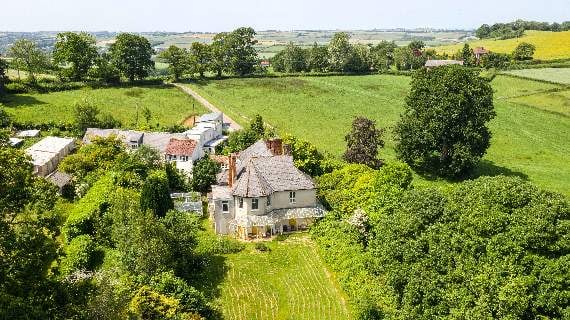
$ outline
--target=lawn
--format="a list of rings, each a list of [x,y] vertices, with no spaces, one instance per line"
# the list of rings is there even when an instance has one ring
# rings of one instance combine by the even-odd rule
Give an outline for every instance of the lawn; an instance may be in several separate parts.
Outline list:
[[[504,73],[525,78],[541,80],[557,83],[570,85],[570,68],[540,68],[538,69],[528,69],[505,71]]]
[[[541,31],[526,31],[524,37],[503,40],[487,39],[479,40],[468,42],[472,48],[479,47],[484,47],[492,51],[502,53],[511,53],[520,42],[527,42],[536,45],[535,59],[546,60],[561,59],[570,58],[570,31],[559,32]],[[444,53],[453,54],[462,48],[463,44],[437,47],[434,48],[440,53]]]
[[[247,243],[244,250],[238,253],[220,255],[206,268],[204,276],[200,276],[200,284],[196,286],[205,291],[208,297],[214,300],[214,304],[218,306],[225,320],[273,319],[278,320],[293,319],[297,320],[312,319],[342,320],[351,319],[348,303],[333,275],[329,273],[324,262],[319,256],[316,246],[306,233],[292,234],[285,240],[263,242],[270,250],[263,252],[257,250],[254,243]],[[203,231],[201,237],[215,237],[211,229]]]
[[[125,127],[134,128],[138,127],[137,122],[137,109],[139,116],[139,125],[145,124],[140,110],[146,107],[151,111],[151,117],[150,124],[164,126],[180,124],[188,117],[194,114],[202,114],[208,111],[192,98],[175,87],[163,85],[164,86],[120,87],[93,89],[89,88],[43,94],[28,94],[8,95],[4,102],[7,111],[19,122],[46,123],[50,122],[69,123],[73,121],[73,110],[76,103],[85,99],[98,107],[102,112],[110,114],[121,122]]]
[[[409,89],[410,78],[402,76],[380,75],[363,76],[309,77],[286,78],[232,79],[194,83],[189,85],[241,124],[247,124],[249,119],[257,113],[261,114],[266,122],[275,127],[282,133],[286,132],[308,140],[324,151],[340,156],[345,148],[344,135],[348,132],[352,118],[357,115],[363,115],[376,120],[378,125],[387,129],[385,137],[386,147],[381,152],[381,157],[388,160],[395,159],[393,138],[391,132],[403,109],[405,97]],[[506,76],[497,76],[492,83],[495,91],[495,105],[497,116],[490,124],[493,135],[491,146],[483,161],[476,171],[476,175],[494,175],[498,174],[517,175],[530,180],[543,187],[570,195],[570,166],[567,161],[570,150],[570,118],[559,112],[552,112],[560,107],[529,103],[524,104],[517,100],[521,96],[531,100],[534,95],[549,94],[562,90],[562,86]],[[418,176],[418,184],[431,183]]]

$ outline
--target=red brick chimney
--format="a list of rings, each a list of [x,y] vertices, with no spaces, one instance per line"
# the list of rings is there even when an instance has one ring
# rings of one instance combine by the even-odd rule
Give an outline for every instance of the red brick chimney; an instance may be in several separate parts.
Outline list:
[[[228,185],[230,188],[234,186],[233,185],[235,181],[237,173],[236,170],[236,155],[233,153],[228,156]]]
[[[271,152],[272,150],[273,155],[277,156],[283,154],[283,143],[281,138],[274,138],[272,141],[272,147]]]
[[[290,144],[283,144],[282,148],[283,150],[283,155],[290,156],[292,155],[292,148]]]

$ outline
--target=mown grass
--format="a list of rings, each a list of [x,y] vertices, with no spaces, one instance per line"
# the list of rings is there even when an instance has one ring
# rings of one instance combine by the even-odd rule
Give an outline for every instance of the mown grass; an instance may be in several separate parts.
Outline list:
[[[149,124],[155,126],[168,126],[182,123],[184,119],[195,114],[207,113],[206,109],[192,98],[178,89],[174,87],[164,85],[156,86],[126,87],[100,88],[96,89],[86,88],[82,89],[41,94],[24,94],[8,95],[3,102],[6,107],[7,112],[20,122],[41,123],[55,122],[60,123],[71,123],[73,119],[73,112],[75,104],[83,100],[87,100],[98,107],[103,112],[108,113],[120,121],[126,127],[137,128],[137,110],[139,126],[145,124],[142,114],[143,108],[148,108],[151,112],[151,119]]]
[[[381,157],[388,160],[395,159],[392,129],[402,112],[410,81],[410,77],[385,75],[365,76],[311,77],[250,79],[232,79],[194,83],[189,85],[241,124],[246,125],[251,117],[257,113],[261,114],[266,122],[275,127],[281,132],[288,132],[313,143],[320,149],[339,157],[345,149],[344,136],[349,131],[352,118],[357,115],[363,115],[375,120],[380,127],[386,128],[385,140],[387,145],[380,153]],[[564,88],[558,85],[499,75],[492,82],[495,93],[495,105],[497,116],[490,124],[493,135],[491,146],[474,175],[516,175],[532,181],[543,187],[570,195],[570,166],[567,161],[570,150],[570,118],[562,114],[553,112],[540,104],[522,104],[516,99],[537,95],[555,93]],[[416,184],[446,184],[446,181],[433,181],[417,176]]]
[[[489,39],[479,40],[468,42],[471,47],[484,47],[494,52],[503,53],[511,53],[520,42],[527,42],[536,45],[535,59],[548,60],[570,58],[570,31],[559,32],[541,31],[526,31],[524,36],[520,38],[501,40]],[[444,46],[434,48],[440,53],[454,54],[463,47],[463,44],[456,45]]]
[[[239,253],[226,255],[227,274],[221,285],[221,294],[219,300],[225,320],[276,319],[344,319],[350,319],[350,312],[341,291],[328,272],[324,263],[318,254],[315,246],[307,235],[299,234],[280,242],[274,241],[265,243],[270,251],[262,252],[256,250],[254,244],[248,244],[245,250]]]
[[[504,73],[516,76],[533,79],[547,81],[557,83],[570,85],[570,68],[542,68],[538,69],[528,69],[505,71]]]

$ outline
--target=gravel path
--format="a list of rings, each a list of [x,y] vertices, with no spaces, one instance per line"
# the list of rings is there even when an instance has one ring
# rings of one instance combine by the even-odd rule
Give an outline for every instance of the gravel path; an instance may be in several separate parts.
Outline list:
[[[191,96],[205,107],[213,112],[223,112],[215,106],[196,92],[190,88],[182,84],[176,83],[172,84],[177,87],[183,91]],[[235,121],[229,117],[224,113],[223,116],[223,122],[229,124],[230,131],[237,131],[243,128]]]

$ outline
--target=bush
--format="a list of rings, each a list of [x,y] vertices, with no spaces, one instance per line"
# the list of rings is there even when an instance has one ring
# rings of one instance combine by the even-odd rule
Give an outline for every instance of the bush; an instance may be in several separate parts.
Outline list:
[[[65,254],[66,254],[61,263],[61,272],[67,275],[73,273],[74,271],[87,269],[88,270],[92,270],[94,263],[94,254],[96,246],[92,239],[89,235],[80,235],[72,240],[65,248]]]
[[[272,250],[263,242],[258,242],[256,243],[255,244],[255,248],[257,251],[264,252],[268,252]]]
[[[245,249],[245,244],[234,239],[228,237],[222,236],[211,237],[205,238],[200,241],[198,251],[202,253],[215,254],[227,254],[238,253]]]

